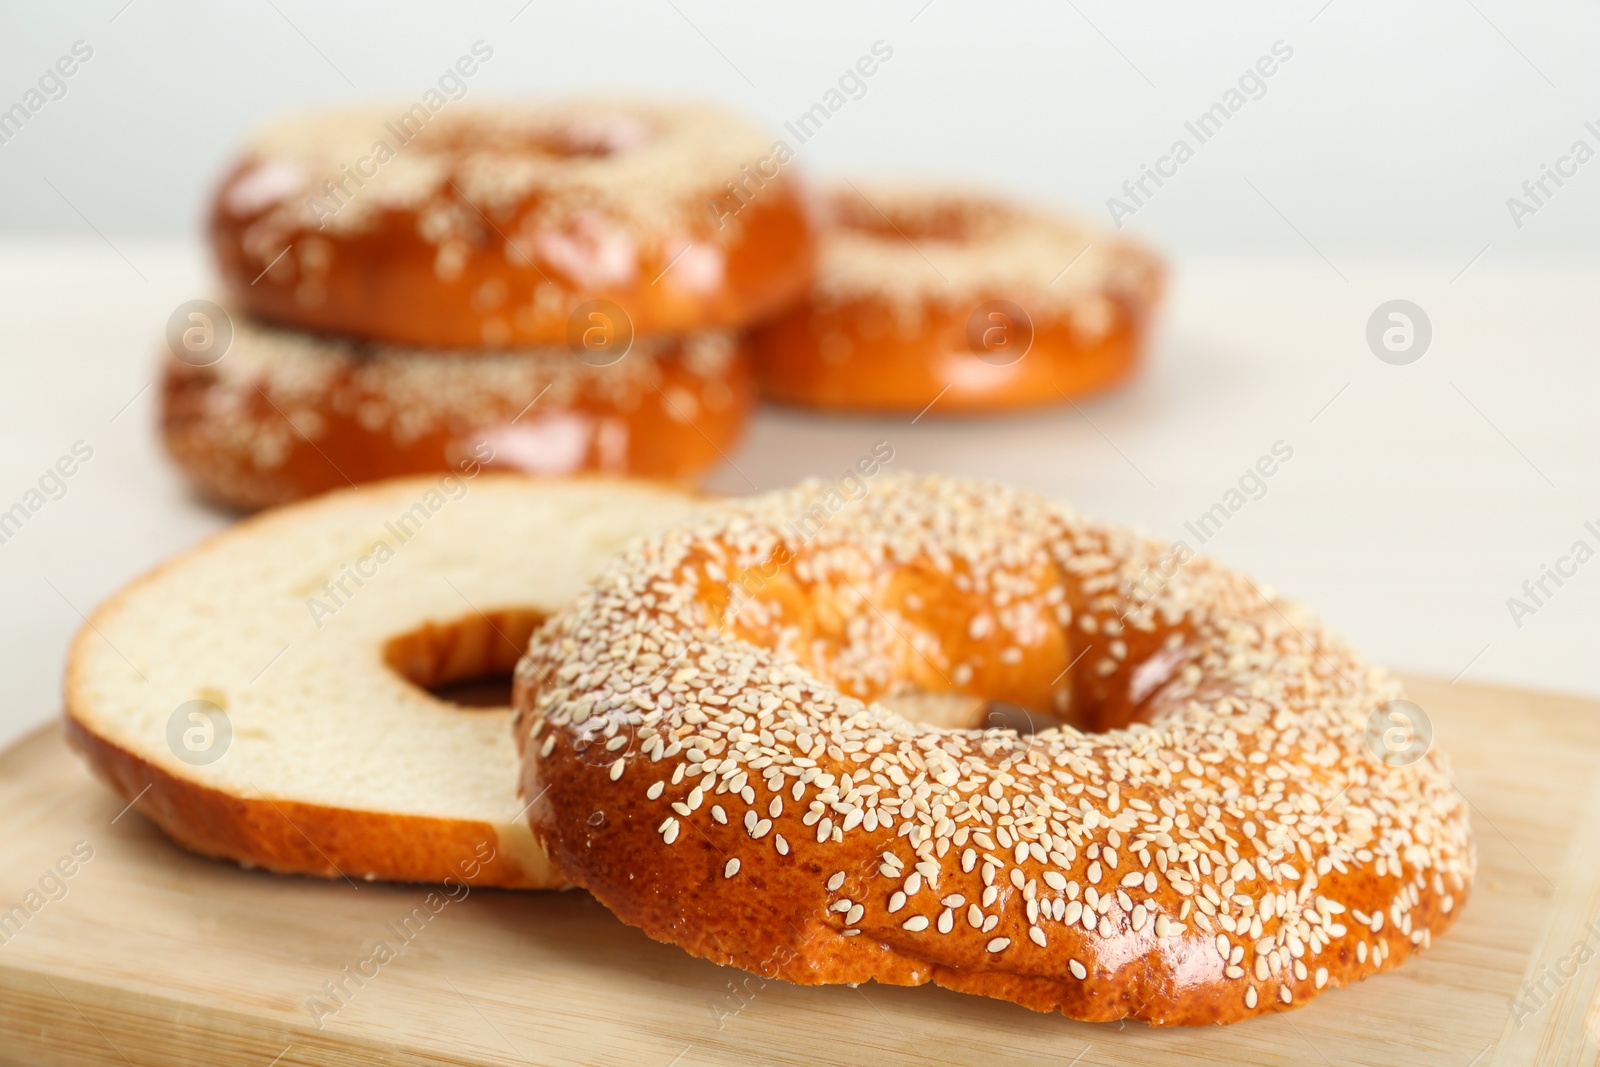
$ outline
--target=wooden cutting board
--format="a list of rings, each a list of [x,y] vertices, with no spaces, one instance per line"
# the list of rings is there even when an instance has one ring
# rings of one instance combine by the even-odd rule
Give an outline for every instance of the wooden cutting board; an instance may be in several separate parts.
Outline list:
[[[1479,853],[1478,884],[1458,924],[1429,951],[1397,971],[1321,997],[1304,1008],[1226,1028],[1155,1030],[1140,1024],[1085,1024],[934,988],[788,986],[698,961],[622,925],[585,894],[475,890],[460,900],[428,899],[429,889],[281,878],[197,858],[178,849],[91,779],[51,726],[0,755],[0,1063],[289,1067],[301,1064],[618,1064],[675,1067],[717,1063],[1258,1064],[1394,1065],[1593,1064],[1600,1058],[1600,936],[1586,929],[1600,914],[1600,702],[1414,679],[1410,694],[1426,709],[1474,811]],[[335,1002],[324,987],[351,972],[368,974]],[[1512,1008],[1526,981],[1543,989]]]

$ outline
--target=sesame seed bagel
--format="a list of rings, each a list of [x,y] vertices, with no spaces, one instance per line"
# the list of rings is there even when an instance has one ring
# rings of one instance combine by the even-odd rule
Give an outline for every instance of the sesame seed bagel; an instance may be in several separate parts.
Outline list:
[[[453,103],[325,112],[285,119],[261,131],[226,175],[214,199],[208,227],[219,270],[235,301],[260,317],[299,327],[447,350],[563,343],[585,304],[599,299],[621,306],[638,336],[744,325],[791,301],[805,285],[814,255],[811,228],[798,185],[783,163],[788,152],[733,116],[710,107],[599,100],[532,105]]]
[[[754,398],[746,356],[736,336],[718,331],[637,340],[620,358],[602,353],[593,364],[564,347],[454,354],[368,343],[272,327],[235,316],[232,343],[220,361],[199,367],[169,352],[163,370],[161,429],[167,450],[204,493],[230,506],[248,510],[393,476],[452,471],[464,457],[498,469],[553,475],[598,471],[686,483],[720,460],[743,430]]]
[[[1009,488],[942,478],[885,476],[852,492],[816,484],[736,503],[636,543],[535,636],[516,673],[514,702],[529,820],[556,868],[630,924],[701,957],[799,983],[936,984],[1087,1020],[1139,1019],[1162,1025],[1230,1022],[1291,1006],[1399,963],[1447,927],[1470,886],[1475,859],[1466,809],[1436,751],[1404,767],[1378,760],[1365,741],[1369,715],[1401,691],[1302,611],[1212,562]],[[910,690],[970,694],[1056,712],[1063,724],[1034,731],[940,727],[907,721],[878,698]]]
[[[686,519],[699,501],[670,487],[610,478],[544,479],[480,472],[470,465],[460,471],[340,491],[248,518],[174,558],[115,594],[88,618],[69,650],[64,696],[67,735],[101,779],[179,844],[203,854],[285,874],[538,888],[564,886],[522,819],[508,706],[462,706],[432,692],[441,685],[509,674],[532,629],[571,598],[628,538]]]
[[[1128,375],[1139,357],[1162,282],[1161,264],[1141,245],[1073,219],[1019,205],[995,196],[950,189],[851,184],[832,194],[828,222],[820,232],[816,273],[806,299],[759,328],[752,339],[760,387],[771,399],[830,409],[944,413],[991,411],[1054,404],[1108,387]]]

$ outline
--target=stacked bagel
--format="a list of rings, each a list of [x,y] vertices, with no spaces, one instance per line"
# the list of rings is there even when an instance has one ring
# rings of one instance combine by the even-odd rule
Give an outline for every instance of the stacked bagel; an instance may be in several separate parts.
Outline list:
[[[1126,378],[1142,350],[1163,277],[1159,262],[1135,241],[994,195],[954,189],[846,182],[810,198],[794,175],[793,149],[710,107],[580,100],[558,105],[333,112],[283,121],[260,131],[222,181],[211,209],[209,235],[230,306],[181,307],[169,326],[162,427],[168,449],[205,494],[245,510],[387,477],[484,465],[545,474],[603,471],[686,483],[728,453],[758,392],[775,401],[829,410],[945,414],[1061,404]]]
[[[240,508],[254,508],[380,478],[484,464],[544,474],[604,471],[686,482],[717,460],[738,437],[754,395],[741,329],[795,300],[809,280],[815,239],[797,185],[783,173],[766,182],[760,199],[728,218],[725,187],[770,153],[771,143],[740,121],[710,108],[592,101],[540,107],[449,107],[437,112],[354,111],[287,120],[259,132],[219,186],[209,218],[210,239],[230,306],[199,316],[206,328],[168,333],[201,339],[192,350],[173,342],[164,375],[163,433],[169,451],[206,494]],[[232,324],[225,349],[214,340],[218,315]]]

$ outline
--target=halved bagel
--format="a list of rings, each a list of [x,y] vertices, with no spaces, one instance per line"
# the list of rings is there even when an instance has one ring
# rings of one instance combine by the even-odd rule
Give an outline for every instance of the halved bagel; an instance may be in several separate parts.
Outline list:
[[[96,610],[72,643],[65,681],[66,732],[98,775],[179,843],[198,852],[284,873],[404,881],[456,881],[506,887],[543,888],[563,885],[530,833],[516,795],[517,759],[506,707],[463,707],[429,691],[446,684],[508,675],[535,625],[575,595],[632,536],[680,521],[696,506],[690,494],[647,483],[605,478],[559,480],[484,473],[469,465],[462,473],[403,479],[335,493],[267,512],[233,526],[133,582]]]

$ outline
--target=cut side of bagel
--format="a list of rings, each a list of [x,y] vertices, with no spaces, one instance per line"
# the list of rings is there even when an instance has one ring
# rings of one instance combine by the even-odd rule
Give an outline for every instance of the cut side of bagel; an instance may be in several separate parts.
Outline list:
[[[523,818],[508,707],[463,706],[432,692],[440,687],[508,676],[534,627],[568,600],[632,537],[682,520],[699,504],[690,494],[643,482],[604,478],[563,480],[467,472],[397,480],[335,493],[274,510],[237,524],[135,581],[97,609],[72,643],[64,686],[67,734],[98,775],[176,841],[200,853],[286,874],[539,888],[562,886]]]

